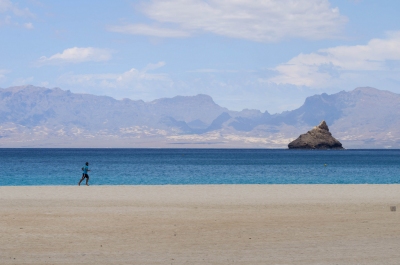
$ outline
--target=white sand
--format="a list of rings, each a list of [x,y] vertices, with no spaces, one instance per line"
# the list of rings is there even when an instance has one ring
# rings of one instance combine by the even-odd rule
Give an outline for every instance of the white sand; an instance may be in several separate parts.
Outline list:
[[[400,185],[220,185],[186,186],[103,186],[9,187],[0,187],[0,264],[308,264],[400,264]],[[389,206],[398,206],[397,212],[391,212]]]

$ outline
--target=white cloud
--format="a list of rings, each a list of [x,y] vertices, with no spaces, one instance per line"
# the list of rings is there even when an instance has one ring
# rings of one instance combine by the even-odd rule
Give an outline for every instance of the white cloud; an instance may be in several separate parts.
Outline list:
[[[0,11],[1,13],[5,12],[10,9],[11,9],[13,5],[12,5],[11,1],[7,0],[0,0]]]
[[[23,23],[22,21],[28,18],[34,18],[35,16],[28,8],[24,8],[22,9],[18,7],[18,5],[13,3],[9,0],[0,0],[0,14],[4,13],[6,17],[0,17],[0,26],[7,25],[15,26],[17,27],[21,27],[21,26],[28,29],[33,29],[33,25],[31,22]]]
[[[39,86],[42,87],[48,87],[50,83],[47,81],[43,81],[39,83]]]
[[[155,70],[164,66],[165,66],[166,63],[162,61],[161,62],[155,63],[156,64],[150,63],[143,69],[143,72],[152,71],[150,70]]]
[[[14,15],[24,17],[34,17],[34,16],[30,11],[28,8],[21,9],[15,4],[14,4],[9,0],[0,0],[0,13],[12,12]]]
[[[160,67],[164,66],[166,64],[164,62],[160,62],[156,64],[150,64],[146,66],[144,70],[140,71],[134,68],[122,73],[91,74],[67,74],[60,77],[59,80],[61,83],[65,83],[71,85],[82,85],[91,87],[110,88],[117,89],[130,87],[143,84],[144,82],[153,81],[169,81],[168,75],[162,74],[148,73],[149,70],[153,70]]]
[[[134,25],[112,26],[107,27],[108,30],[114,32],[129,34],[138,35],[144,35],[158,37],[185,37],[189,36],[189,33],[182,30],[171,29],[165,28],[161,28],[156,26],[152,26],[143,24],[134,24]]]
[[[262,42],[271,42],[286,38],[298,37],[309,39],[318,39],[331,38],[337,36],[347,19],[339,13],[338,8],[332,8],[328,0],[201,0],[152,0],[141,5],[141,11],[151,19],[167,26],[163,28],[139,24],[110,27],[109,30],[133,34],[138,34],[165,37],[182,37],[200,32],[210,32],[214,34],[230,37]],[[171,29],[172,25],[176,28]]]
[[[24,23],[23,27],[24,25],[24,28],[29,29],[34,29],[34,27],[32,23],[30,22],[28,23]]]
[[[6,78],[6,74],[10,72],[10,71],[4,69],[0,69],[0,81],[5,79]]]
[[[334,82],[338,82],[355,78],[364,79],[370,75],[378,73],[386,75],[390,75],[394,73],[397,77],[400,70],[400,32],[390,32],[385,39],[372,39],[366,45],[344,46],[339,46],[325,49],[321,49],[316,52],[308,54],[301,54],[293,58],[286,63],[278,66],[273,70],[278,71],[278,75],[267,80],[277,84],[290,84],[298,86],[305,86],[317,88],[331,86]]]
[[[38,65],[51,64],[74,63],[79,63],[92,61],[95,62],[107,61],[111,59],[112,55],[112,51],[107,49],[102,49],[90,47],[85,48],[73,47],[74,48],[65,49],[62,53],[58,53],[53,55],[49,57],[43,56],[38,60]]]
[[[32,83],[34,79],[34,77],[30,77],[26,78],[19,78],[13,81],[12,84],[12,85],[17,86],[28,85]]]
[[[218,69],[205,68],[207,69],[199,69],[186,71],[189,73],[237,73],[240,71],[236,70]],[[247,72],[251,72],[253,71],[249,71]]]
[[[164,61],[159,63],[147,65],[142,71],[134,68],[121,73],[103,73],[81,74],[68,73],[59,77],[54,85],[68,89],[75,92],[84,93],[89,93],[99,95],[107,95],[119,99],[125,98],[149,100],[173,94],[176,95],[175,91],[171,91],[174,89],[174,82],[168,74],[151,72],[152,71],[165,65]]]

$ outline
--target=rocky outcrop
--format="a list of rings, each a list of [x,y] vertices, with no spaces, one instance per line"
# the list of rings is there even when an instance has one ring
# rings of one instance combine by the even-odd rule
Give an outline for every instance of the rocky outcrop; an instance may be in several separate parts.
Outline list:
[[[300,135],[297,139],[288,144],[289,149],[344,149],[339,141],[332,136],[327,125],[325,121],[322,121],[320,124],[309,131],[305,134]]]

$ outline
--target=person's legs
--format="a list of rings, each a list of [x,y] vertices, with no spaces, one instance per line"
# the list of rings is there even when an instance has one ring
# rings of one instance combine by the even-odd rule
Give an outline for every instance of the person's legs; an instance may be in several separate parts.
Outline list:
[[[85,174],[82,174],[82,177],[78,184],[79,187],[81,183],[85,177]]]
[[[88,183],[89,179],[89,175],[87,173],[85,177],[86,177],[86,185],[89,186]]]

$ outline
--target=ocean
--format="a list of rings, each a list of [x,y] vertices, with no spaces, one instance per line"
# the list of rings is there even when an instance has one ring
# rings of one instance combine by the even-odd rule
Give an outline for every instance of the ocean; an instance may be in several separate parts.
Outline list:
[[[90,163],[89,169],[90,185],[164,185],[209,184],[365,184],[385,184],[400,183],[400,150],[297,150],[275,149],[0,149],[0,186],[53,185],[77,185],[82,175],[82,168],[86,161]]]

